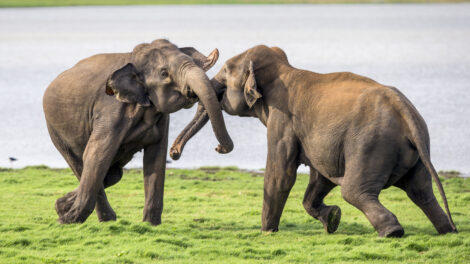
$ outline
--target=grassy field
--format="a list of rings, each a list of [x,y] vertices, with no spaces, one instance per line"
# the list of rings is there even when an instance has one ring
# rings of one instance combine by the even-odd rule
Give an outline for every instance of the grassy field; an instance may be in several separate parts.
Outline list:
[[[54,209],[54,200],[77,187],[77,181],[69,169],[55,170],[39,167],[31,167],[19,170],[0,169],[0,263],[241,263],[363,263],[367,261],[371,263],[470,263],[470,179],[456,178],[443,180],[455,221],[460,233],[439,236],[423,213],[408,199],[404,192],[396,188],[386,189],[381,196],[383,203],[396,214],[405,229],[405,237],[400,239],[389,239],[379,238],[364,216],[343,200],[337,187],[327,198],[326,203],[340,205],[344,214],[337,233],[328,235],[324,232],[321,224],[306,213],[302,206],[303,193],[308,181],[308,175],[299,175],[283,214],[279,233],[260,232],[260,215],[262,202],[263,178],[261,174],[240,171],[234,168],[204,168],[197,170],[168,169],[165,191],[165,205],[162,219],[163,224],[157,227],[141,222],[144,199],[141,170],[126,171],[121,182],[107,190],[109,199],[118,216],[118,222],[99,223],[94,212],[84,224],[61,225],[56,222],[57,216]]]
[[[170,4],[174,5],[187,4],[325,4],[334,3],[338,4],[373,3],[438,3],[461,2],[466,2],[469,0],[133,0],[55,0],[0,0],[0,7],[25,7],[48,6],[65,6],[98,5],[157,5]]]

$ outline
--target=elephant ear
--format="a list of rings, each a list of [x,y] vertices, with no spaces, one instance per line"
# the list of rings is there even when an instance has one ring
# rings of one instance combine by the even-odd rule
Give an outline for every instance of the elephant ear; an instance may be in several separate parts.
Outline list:
[[[208,71],[217,61],[219,56],[219,52],[218,49],[214,49],[207,57],[205,56],[195,49],[191,47],[186,47],[182,48],[179,48],[180,51],[191,57],[195,63],[205,71]]]
[[[253,63],[250,59],[247,71],[248,76],[244,86],[244,94],[246,102],[250,108],[255,104],[258,99],[262,97],[261,93],[258,91],[254,72],[253,67]]]
[[[135,104],[136,103],[141,105],[147,107],[151,105],[148,97],[147,90],[143,82],[139,76],[138,72],[134,65],[129,63],[123,67],[112,74],[108,79],[106,83],[106,94],[111,96],[116,94],[116,99],[122,102],[127,103]]]

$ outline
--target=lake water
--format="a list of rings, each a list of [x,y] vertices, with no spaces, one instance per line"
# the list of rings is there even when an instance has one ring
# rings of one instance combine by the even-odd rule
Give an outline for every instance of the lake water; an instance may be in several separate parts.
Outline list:
[[[293,66],[321,73],[341,71],[350,71],[373,78],[381,83],[397,87],[411,100],[426,120],[430,131],[433,163],[438,170],[457,170],[470,173],[470,4],[376,5],[343,5],[179,6],[83,7],[0,9],[0,167],[43,164],[54,167],[67,167],[66,163],[51,143],[46,127],[42,109],[42,96],[49,83],[60,73],[84,58],[98,53],[131,51],[137,44],[159,38],[167,38],[179,46],[193,46],[207,54],[215,47],[220,51],[220,60],[208,74],[211,78],[225,60],[257,44],[283,47]],[[225,115],[227,126],[235,144],[234,152],[221,156],[213,150],[217,143],[209,126],[205,127],[187,146],[180,161],[170,163],[169,167],[196,167],[208,165],[234,165],[242,168],[257,169],[264,167],[266,156],[266,129],[258,120],[251,118],[238,118]],[[194,109],[183,110],[171,115],[170,144],[194,114]],[[128,166],[142,167],[142,156],[139,152]],[[19,160],[12,164],[8,161],[11,155]]]

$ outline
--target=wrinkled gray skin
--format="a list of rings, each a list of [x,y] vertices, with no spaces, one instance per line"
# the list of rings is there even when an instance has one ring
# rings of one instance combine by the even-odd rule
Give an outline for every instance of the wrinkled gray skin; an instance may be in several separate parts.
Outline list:
[[[80,181],[79,187],[56,201],[56,209],[61,223],[84,222],[95,207],[100,221],[116,220],[116,215],[107,200],[104,189],[117,183],[122,177],[124,165],[130,161],[134,153],[144,149],[143,167],[145,191],[145,203],[143,220],[156,225],[160,224],[163,205],[163,195],[168,137],[169,114],[185,107],[189,107],[199,99],[208,110],[215,134],[221,144],[218,148],[220,152],[228,152],[232,150],[233,144],[226,130],[222,114],[214,91],[204,71],[209,69],[218,59],[217,49],[207,58],[192,48],[178,48],[167,40],[156,40],[149,44],[139,44],[131,53],[99,54],[83,60],[70,69],[62,73],[50,84],[43,98],[43,105],[48,128],[52,141],[68,163],[76,176]]]
[[[368,78],[345,72],[341,73],[319,74],[294,68],[290,65],[284,52],[276,47],[257,46],[227,61],[220,71],[211,81],[218,94],[223,110],[232,115],[257,117],[267,128],[268,154],[264,185],[264,199],[262,217],[262,230],[277,231],[282,211],[289,193],[295,181],[297,167],[303,163],[310,167],[310,181],[304,196],[303,205],[309,214],[322,222],[327,232],[332,233],[337,229],[341,215],[340,207],[324,205],[323,199],[336,185],[340,185],[343,198],[364,213],[381,237],[401,237],[405,232],[396,217],[380,203],[378,197],[381,190],[393,185],[403,189],[414,203],[422,209],[440,234],[457,231],[450,214],[442,186],[430,161],[429,136],[425,122],[407,98],[395,88],[384,86]],[[201,104],[194,119],[182,132],[171,148],[170,155],[174,158],[179,158],[185,144],[208,120]],[[433,193],[431,176],[435,180],[445,204],[447,216],[439,205]]]

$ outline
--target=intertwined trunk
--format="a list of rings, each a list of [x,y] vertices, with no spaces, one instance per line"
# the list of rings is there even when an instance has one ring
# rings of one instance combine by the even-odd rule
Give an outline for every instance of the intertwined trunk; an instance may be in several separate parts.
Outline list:
[[[190,124],[183,130],[184,136],[182,132],[179,137],[180,143],[175,142],[170,151],[170,154],[173,159],[178,159],[186,142],[204,126],[210,118],[212,127],[216,137],[220,144],[217,150],[221,153],[229,153],[233,148],[233,143],[226,129],[220,106],[214,89],[203,70],[197,67],[192,68],[187,70],[185,76],[187,84],[198,97],[201,103],[199,104],[196,116]]]

